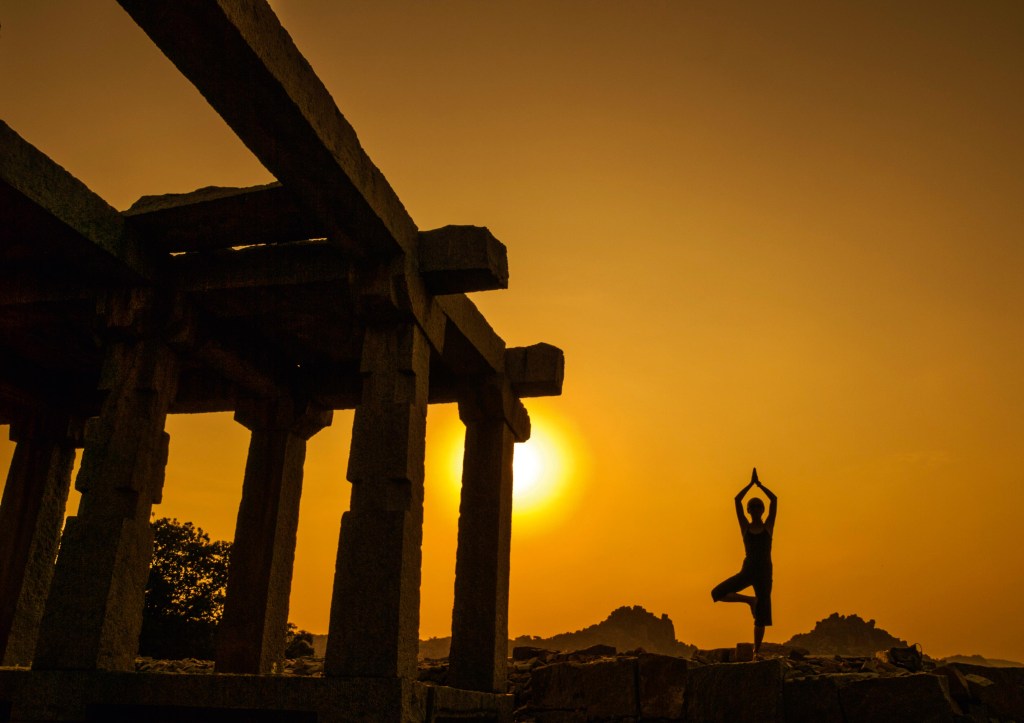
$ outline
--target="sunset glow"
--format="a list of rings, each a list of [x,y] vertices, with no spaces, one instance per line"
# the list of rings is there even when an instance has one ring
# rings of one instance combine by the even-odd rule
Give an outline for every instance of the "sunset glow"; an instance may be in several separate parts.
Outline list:
[[[860,615],[936,656],[964,653],[1023,661],[1024,547],[1017,518],[1024,503],[1024,282],[1024,92],[1024,3],[842,2],[742,3],[527,0],[520,3],[381,3],[278,0],[274,10],[421,231],[458,223],[485,226],[508,247],[509,289],[470,296],[508,348],[550,341],[565,351],[564,395],[527,401],[533,438],[516,446],[509,633],[549,635],[589,626],[624,604],[671,616],[679,639],[708,648],[728,647],[750,635],[749,616],[711,603],[710,587],[737,571],[743,555],[732,502],[754,467],[779,498],[771,642],[781,642],[834,612]],[[143,195],[270,183],[274,178],[116,3],[22,2],[5,5],[0,51],[3,121],[119,210]],[[220,540],[233,536],[250,433],[228,414],[170,418],[170,454],[160,515],[192,521]],[[345,478],[353,412],[339,409],[332,425],[309,440],[289,619],[309,631],[326,632],[340,521],[352,488]],[[450,635],[464,428],[453,403],[428,409],[420,637]],[[0,431],[0,485],[13,451],[4,426]]]

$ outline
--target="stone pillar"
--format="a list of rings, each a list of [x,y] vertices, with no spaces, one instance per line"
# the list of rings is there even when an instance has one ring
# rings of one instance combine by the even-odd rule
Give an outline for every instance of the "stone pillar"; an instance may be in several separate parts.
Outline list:
[[[82,494],[78,514],[67,521],[41,626],[33,665],[33,669],[80,669],[133,670],[141,625],[145,586],[152,557],[151,508],[161,497],[169,440],[164,428],[168,407],[175,394],[178,366],[175,357],[160,336],[151,292],[133,292],[111,296],[99,310],[107,328],[100,388],[104,396],[99,415],[86,423],[82,464],[75,485]]]
[[[250,402],[236,411],[235,419],[252,431],[244,478],[242,496],[230,558],[229,579],[223,617],[217,629],[216,672],[263,674],[277,672],[284,658],[286,631],[306,445],[307,439],[331,422],[332,412],[314,409],[296,411],[293,404],[282,402]]]
[[[32,662],[39,626],[51,581],[68,497],[77,439],[81,430],[72,429],[66,416],[56,415],[50,418],[40,416],[12,425],[10,438],[17,443],[0,506],[0,664],[27,666]]]
[[[508,420],[502,392],[489,383],[462,395],[459,404],[460,417],[466,426],[466,433],[458,533],[455,589],[448,685],[464,689],[503,693],[506,689],[508,642],[508,613],[512,510],[514,443],[518,438]]]
[[[421,561],[424,461],[430,349],[420,328],[407,323],[366,328],[362,356],[363,391],[354,421],[348,475],[352,488],[350,509],[342,519],[331,609],[325,675],[416,678],[417,665]]]

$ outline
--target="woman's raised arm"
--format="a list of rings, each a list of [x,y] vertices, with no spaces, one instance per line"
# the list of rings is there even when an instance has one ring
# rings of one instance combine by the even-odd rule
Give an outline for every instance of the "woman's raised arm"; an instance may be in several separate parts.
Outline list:
[[[769,506],[768,515],[766,519],[765,524],[768,528],[770,532],[773,532],[777,511],[777,496],[759,481],[758,480],[757,485],[765,494],[769,500]]]
[[[756,473],[755,477],[744,487],[739,491],[735,497],[735,509],[737,518],[742,532],[746,529],[748,523],[743,511],[742,500],[747,493],[754,485],[756,481]]]

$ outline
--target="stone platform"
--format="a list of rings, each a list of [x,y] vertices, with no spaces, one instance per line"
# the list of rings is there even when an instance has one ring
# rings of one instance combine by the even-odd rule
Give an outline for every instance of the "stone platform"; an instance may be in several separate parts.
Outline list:
[[[115,723],[125,721],[156,723],[336,723],[362,721],[369,723],[441,723],[452,720],[502,723],[512,720],[512,695],[473,692],[397,678],[340,678],[210,674],[192,675],[95,671],[36,671],[14,668],[0,668],[0,722],[46,721]]]

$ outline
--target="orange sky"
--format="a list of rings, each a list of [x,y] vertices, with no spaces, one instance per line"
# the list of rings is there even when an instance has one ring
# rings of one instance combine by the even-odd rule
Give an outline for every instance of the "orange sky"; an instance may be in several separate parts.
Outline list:
[[[564,348],[568,366],[564,397],[527,402],[537,424],[566,450],[558,509],[516,516],[513,547],[510,633],[552,634],[596,622],[619,604],[638,604],[673,617],[679,638],[708,648],[749,637],[749,616],[738,606],[711,605],[709,588],[737,570],[743,554],[730,500],[755,466],[781,499],[775,546],[775,624],[767,639],[784,640],[834,611],[860,614],[937,655],[972,652],[1024,661],[1024,547],[1017,521],[1024,502],[1024,202],[1024,7],[1016,2],[762,2],[549,0],[517,3],[280,0],[273,5],[421,229],[452,223],[486,225],[510,247],[511,289],[473,297],[510,346],[546,341]],[[271,177],[114,2],[11,0],[0,11],[0,117],[119,209],[145,194],[267,182]],[[172,444],[162,514],[192,520],[220,539],[232,537],[248,436],[229,416],[171,418]],[[344,412],[310,444],[290,619],[310,630],[325,631],[338,525],[350,489],[343,477],[352,413]],[[431,409],[421,634],[445,635],[450,628],[457,502],[451,462],[460,427],[452,407]],[[7,468],[12,447],[3,435],[0,470]]]

